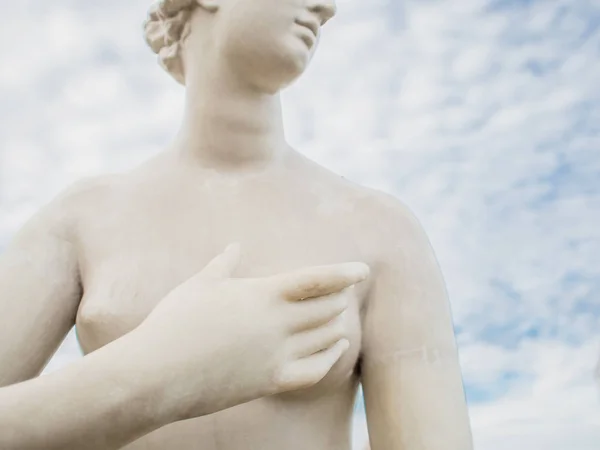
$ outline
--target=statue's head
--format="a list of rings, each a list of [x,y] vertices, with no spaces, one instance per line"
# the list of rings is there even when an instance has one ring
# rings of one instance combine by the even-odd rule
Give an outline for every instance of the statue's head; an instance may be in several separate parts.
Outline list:
[[[159,0],[151,8],[144,26],[146,41],[158,57],[160,65],[180,83],[185,85],[188,78],[207,66],[226,68],[239,77],[261,89],[273,92],[290,83],[303,73],[316,49],[321,26],[335,14],[335,0]]]

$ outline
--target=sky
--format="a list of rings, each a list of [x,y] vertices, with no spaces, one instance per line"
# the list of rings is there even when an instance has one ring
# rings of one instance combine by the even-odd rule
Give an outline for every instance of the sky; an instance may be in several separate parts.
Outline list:
[[[476,450],[600,450],[600,383],[593,378],[600,351],[600,0],[339,0],[339,14],[324,28],[319,48],[305,75],[283,93],[285,125],[289,142],[309,157],[352,181],[396,195],[414,211],[429,235],[446,280],[453,313]],[[162,149],[174,135],[182,112],[183,90],[160,69],[142,37],[141,28],[149,0],[87,2],[73,0],[0,2],[0,123],[0,249],[41,205],[75,180],[86,176],[129,169]],[[45,371],[56,370],[82,356],[71,332]],[[357,402],[354,441],[360,449],[367,438],[362,401]]]

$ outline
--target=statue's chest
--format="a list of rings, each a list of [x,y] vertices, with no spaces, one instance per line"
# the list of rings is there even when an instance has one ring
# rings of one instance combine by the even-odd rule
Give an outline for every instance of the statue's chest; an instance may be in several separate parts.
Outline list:
[[[208,216],[199,212],[195,214],[152,214],[147,211],[123,212],[105,217],[94,225],[90,224],[82,244],[83,261],[82,274],[84,293],[77,317],[77,334],[84,353],[90,352],[125,334],[140,324],[158,302],[172,289],[200,270],[230,242],[236,241],[241,244],[242,252],[241,262],[234,276],[247,277],[269,275],[311,265],[336,263],[361,259],[354,237],[340,224],[315,217],[281,216],[277,217],[266,210],[255,209],[253,214],[242,210],[238,213],[226,212]],[[352,369],[360,349],[360,307],[365,290],[359,287],[345,318],[351,343],[346,362],[338,370],[345,373]]]

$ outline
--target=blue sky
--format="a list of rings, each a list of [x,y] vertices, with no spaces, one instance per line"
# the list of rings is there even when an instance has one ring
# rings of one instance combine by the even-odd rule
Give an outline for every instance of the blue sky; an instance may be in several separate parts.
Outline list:
[[[381,0],[377,1],[339,0],[339,15],[325,27],[320,47],[307,73],[284,93],[286,130],[291,143],[313,159],[356,182],[393,193],[410,206],[425,226],[445,275],[453,310],[477,450],[593,450],[600,441],[600,397],[592,374],[600,354],[600,28],[600,0],[491,1],[487,0]],[[173,135],[181,113],[182,90],[159,69],[139,30],[149,2],[144,0],[91,2],[32,0],[2,4],[0,39],[11,44],[0,48],[0,248],[42,203],[81,176],[129,168],[160,149]],[[54,370],[80,356],[71,334],[47,370]],[[356,442],[365,440],[364,410],[357,404]]]

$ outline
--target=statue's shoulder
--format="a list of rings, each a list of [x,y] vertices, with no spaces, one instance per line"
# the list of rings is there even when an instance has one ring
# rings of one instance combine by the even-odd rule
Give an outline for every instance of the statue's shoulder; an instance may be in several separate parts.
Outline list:
[[[387,192],[377,189],[354,184],[350,187],[354,209],[353,215],[359,227],[365,245],[369,245],[376,254],[386,254],[391,242],[399,243],[421,238],[425,232],[422,224],[412,209],[401,199]]]
[[[117,201],[121,201],[123,197],[120,193],[124,175],[119,173],[104,174],[82,177],[63,188],[44,208],[52,217],[59,217],[63,228],[67,229],[71,235],[77,235],[81,224],[86,222],[90,219],[94,221],[111,211]]]
[[[28,239],[36,239],[31,236],[57,236],[68,239],[72,238],[76,232],[78,223],[83,216],[89,213],[114,182],[114,175],[105,175],[82,178],[69,184],[43,204],[26,222],[16,236],[24,236]]]
[[[76,212],[78,209],[96,204],[116,190],[123,178],[123,174],[103,174],[91,176],[83,177],[70,184],[59,193],[54,200],[56,207],[66,212],[71,211]]]
[[[396,221],[406,219],[411,219],[414,215],[406,203],[397,196],[376,188],[366,186],[344,179],[344,183],[349,196],[351,196],[357,208],[357,212],[362,212],[369,215],[374,215],[383,219]]]
[[[121,172],[110,172],[84,177],[79,179],[68,186],[59,194],[60,202],[63,207],[71,209],[91,209],[106,206],[113,208],[121,204],[126,204],[133,199],[136,189],[146,189],[155,181],[152,173],[157,171],[152,167],[159,165],[155,162],[156,156]]]
[[[382,214],[391,219],[394,217],[399,220],[403,218],[409,218],[414,215],[406,203],[397,196],[377,189],[362,187],[365,197],[370,205]]]
[[[402,222],[415,222],[415,216],[407,204],[397,196],[379,189],[360,184],[315,163],[312,167],[318,175],[315,179],[318,182],[324,182],[336,191],[340,199],[353,204],[355,213],[359,219],[364,216],[375,218],[388,224]]]

